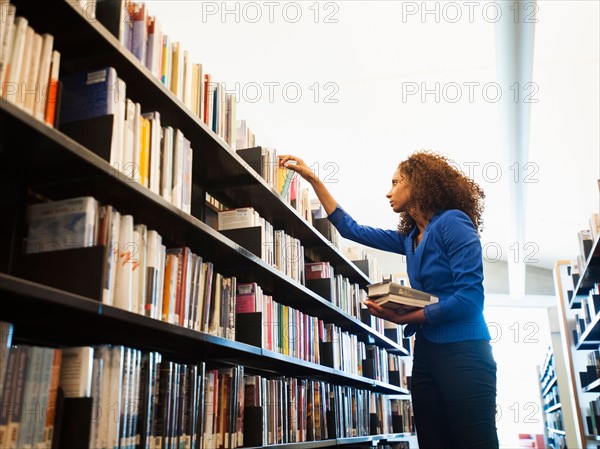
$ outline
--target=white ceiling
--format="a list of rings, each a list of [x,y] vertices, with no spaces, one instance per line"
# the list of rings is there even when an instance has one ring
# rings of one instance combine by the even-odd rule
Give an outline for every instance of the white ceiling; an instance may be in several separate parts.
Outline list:
[[[337,200],[360,222],[393,229],[398,221],[384,197],[397,164],[417,149],[430,149],[451,157],[481,185],[487,194],[483,242],[491,259],[496,248],[502,248],[502,258],[515,257],[508,241],[509,216],[508,187],[516,173],[505,162],[500,143],[499,104],[492,102],[496,80],[494,2],[404,2],[382,1],[290,2],[244,2],[146,1],[150,14],[158,15],[166,32],[192,53],[192,59],[233,91],[239,85],[238,118],[245,118],[257,137],[257,144],[301,156],[310,164],[317,164]],[[533,79],[537,92],[520,87],[520,94],[532,94],[529,161],[533,164],[519,172],[534,182],[527,183],[526,241],[521,246],[520,258],[530,255],[537,267],[551,268],[555,260],[574,257],[578,251],[576,232],[588,227],[588,216],[599,209],[597,180],[600,176],[599,133],[599,1],[538,1],[536,21]],[[412,87],[434,89],[437,81],[441,96],[406,95]],[[440,9],[438,21],[433,13],[421,17],[425,3],[428,10]],[[239,7],[239,14],[220,15],[225,4],[231,12]],[[501,86],[503,95],[515,95],[509,86]],[[273,86],[274,98],[269,98],[269,83],[280,83]],[[301,91],[298,101],[292,102],[297,86]],[[463,98],[453,102],[459,85]],[[469,85],[474,86],[472,102],[469,96]],[[252,23],[259,10],[263,17]],[[463,17],[451,24],[459,11]],[[481,86],[492,83],[485,94]],[[303,15],[293,24],[297,11]],[[338,23],[325,23],[327,16]],[[327,95],[338,103],[324,101]],[[532,5],[524,13],[534,14]],[[256,100],[258,85],[262,95]],[[321,13],[315,23],[315,10]],[[270,22],[269,7],[274,13]]]

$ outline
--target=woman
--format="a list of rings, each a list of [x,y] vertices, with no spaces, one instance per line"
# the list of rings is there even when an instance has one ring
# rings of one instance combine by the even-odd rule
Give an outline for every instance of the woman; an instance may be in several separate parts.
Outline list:
[[[380,307],[372,301],[366,301],[371,314],[402,325],[406,324],[405,335],[416,332],[411,391],[419,449],[498,448],[495,420],[496,394],[496,364],[492,355],[489,333],[482,313],[484,301],[482,255],[478,231],[482,226],[482,218],[484,193],[479,186],[450,164],[448,158],[429,152],[417,152],[401,163],[393,174],[391,189],[386,195],[394,212],[401,214],[398,230],[385,230],[357,224],[337,203],[325,186],[300,158],[290,155],[279,156],[279,164],[295,171],[310,183],[332,222],[343,237],[371,247],[406,255],[408,276],[412,287],[437,296],[440,302],[415,311],[400,313]]]

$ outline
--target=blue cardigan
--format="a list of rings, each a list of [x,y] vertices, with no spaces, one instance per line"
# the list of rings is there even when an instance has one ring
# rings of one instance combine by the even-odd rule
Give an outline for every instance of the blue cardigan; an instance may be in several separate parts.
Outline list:
[[[482,253],[480,240],[475,227],[470,219],[464,212],[457,210],[442,211],[432,217],[417,248],[413,251],[413,238],[418,230],[416,227],[406,236],[396,230],[387,230],[360,225],[338,205],[335,211],[329,215],[329,220],[338,230],[343,237],[374,248],[406,255],[408,276],[412,287],[439,297],[439,303],[426,306],[424,310],[426,322],[421,324],[422,336],[435,343],[447,343],[467,340],[480,339],[490,340],[490,335],[483,316],[484,299]],[[407,330],[418,329],[418,325],[407,325]]]

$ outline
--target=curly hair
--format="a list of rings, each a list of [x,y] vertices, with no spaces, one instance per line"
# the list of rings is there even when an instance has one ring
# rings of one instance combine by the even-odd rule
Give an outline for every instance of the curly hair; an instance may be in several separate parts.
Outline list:
[[[407,159],[400,163],[398,167],[402,175],[406,177],[411,189],[410,206],[416,208],[429,221],[437,211],[455,209],[460,210],[469,216],[479,233],[483,230],[482,214],[484,209],[485,194],[478,184],[464,174],[453,161],[446,157],[430,151],[419,151],[414,153]],[[401,212],[398,230],[404,234],[408,234],[416,225],[415,220],[406,212]]]

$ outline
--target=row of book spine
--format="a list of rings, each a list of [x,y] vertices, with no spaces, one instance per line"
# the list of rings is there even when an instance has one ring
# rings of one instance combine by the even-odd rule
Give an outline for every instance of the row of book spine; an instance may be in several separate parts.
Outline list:
[[[259,215],[253,207],[243,207],[241,208],[229,209],[218,212],[218,231],[224,231],[248,228],[259,227],[261,232],[260,239],[260,247],[258,256],[267,263],[273,266],[297,282],[304,284],[304,247],[299,240],[287,234],[282,230],[276,230],[271,223]]]
[[[58,389],[62,351],[49,348],[26,346],[20,346],[10,350],[0,369],[5,372],[5,382],[1,391],[2,405],[0,412],[0,447],[20,449],[26,447],[51,447],[54,429],[55,403]],[[68,383],[69,370],[65,370],[65,376],[64,383]]]
[[[324,365],[363,377],[363,360],[368,359],[373,360],[374,372],[370,374],[376,380],[386,383],[390,382],[389,371],[398,371],[400,381],[398,386],[406,388],[407,384],[405,363],[400,357],[374,345],[368,345],[359,340],[358,336],[342,330],[340,327],[304,313],[294,308],[279,303],[273,300],[272,296],[264,294],[262,288],[255,283],[238,283],[236,295],[236,314],[261,313],[262,328],[260,341],[262,348],[310,362]],[[321,343],[327,343],[332,346],[326,360],[321,353]]]
[[[310,286],[309,279],[332,279],[331,291],[327,298],[334,305],[351,316],[361,320],[365,309],[363,302],[367,295],[366,291],[342,275],[334,273],[334,269],[329,262],[304,263],[304,248],[299,240],[287,235],[281,230],[274,230],[268,221],[264,220],[252,206],[223,210],[218,212],[218,230],[222,231],[250,229],[256,227],[261,227],[260,247],[255,250],[258,256],[289,276],[300,284]],[[371,326],[379,332],[383,332],[384,326],[383,320],[371,316]]]
[[[332,360],[326,365],[358,375],[363,375],[362,363],[364,359],[375,359],[373,378],[388,383],[388,354],[384,349],[364,344],[358,337],[318,318],[277,302],[256,283],[237,284],[237,278],[223,276],[215,270],[212,263],[193,253],[188,247],[166,248],[160,235],[143,224],[135,224],[132,215],[122,215],[111,206],[102,205],[91,196],[30,205],[28,209],[29,226],[27,244],[28,252],[42,252],[76,247],[97,246],[104,248],[102,303],[205,333],[232,340],[236,340],[236,315],[245,312],[262,312],[262,339],[262,348],[314,363],[323,363],[320,354],[320,343],[332,342]]]
[[[215,369],[208,369],[204,363],[186,364],[166,360],[157,352],[146,352],[122,346],[103,345],[92,347],[51,348],[19,345],[11,347],[0,367],[6,374],[6,381],[0,392],[2,407],[0,418],[1,447],[21,449],[33,447],[55,449],[59,441],[52,432],[72,432],[68,422],[58,422],[62,417],[57,404],[60,392],[64,398],[92,398],[89,404],[91,420],[83,423],[79,431],[90,439],[81,445],[91,449],[164,448],[191,448],[220,449],[240,447],[251,442],[259,445],[280,444],[412,431],[412,412],[409,402],[364,390],[311,379],[246,374],[243,366],[238,365]],[[246,421],[245,413],[252,414],[253,421]],[[393,417],[402,417],[401,422],[393,423]]]
[[[310,192],[309,188],[305,186],[301,178],[288,168],[279,166],[279,162],[276,149],[267,147],[254,146],[250,147],[245,146],[240,148],[238,145],[237,153],[265,180],[268,185],[280,194],[283,200],[291,205],[309,224],[313,224],[313,207],[320,207],[320,203],[317,199],[318,206],[310,199]]]
[[[37,119],[54,127],[55,121],[58,94],[58,82],[61,58],[60,52],[53,48],[54,44],[54,37],[50,33],[39,34],[30,26],[27,18],[17,15],[17,8],[7,0],[0,0],[0,95],[3,100],[14,104],[27,112]]]
[[[600,433],[600,398],[596,398],[588,403],[586,420],[589,434],[598,436]]]
[[[159,18],[150,14],[146,4],[142,2],[135,2],[128,0],[99,0],[94,15],[119,41],[126,48],[200,120],[221,139],[233,149],[246,147],[256,139],[247,128],[245,121],[236,121],[236,96],[228,92],[224,83],[219,82],[199,63],[194,62],[191,53],[185,49],[183,44],[165,33]]]
[[[235,302],[236,278],[223,276],[215,270],[212,263],[193,253],[188,247],[168,248],[163,244],[161,235],[142,224],[135,224],[132,215],[122,215],[112,206],[99,204],[92,196],[30,205],[28,209],[29,228],[26,247],[29,253],[98,246],[105,248],[102,278],[102,302],[125,310],[199,331],[235,340]]]
[[[159,111],[146,111],[142,105],[134,102],[127,97],[127,86],[113,67],[104,67],[93,70],[75,73],[61,77],[62,91],[60,113],[61,128],[67,127],[67,131],[75,127],[90,127],[90,133],[105,132],[111,136],[109,161],[112,167],[125,177],[127,181],[138,182],[187,213],[191,212],[191,192],[193,152],[190,142],[179,129],[161,123],[161,116]],[[104,116],[112,117],[112,127],[98,130],[100,124],[89,121]]]

